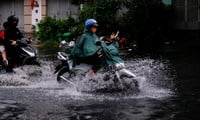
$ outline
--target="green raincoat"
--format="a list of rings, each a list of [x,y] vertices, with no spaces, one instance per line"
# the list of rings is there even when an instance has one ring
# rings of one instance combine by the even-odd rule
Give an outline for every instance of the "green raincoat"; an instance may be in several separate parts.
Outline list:
[[[118,49],[112,44],[110,45],[106,45],[103,41],[101,44],[103,53],[104,54],[103,57],[104,62],[103,60],[102,62],[107,65],[113,65],[117,63],[123,62],[124,61],[120,58],[118,53],[119,53]]]
[[[86,31],[81,36],[77,41],[73,51],[72,54],[74,57],[74,66],[82,62],[81,60],[84,60],[84,58],[88,58],[88,57],[96,55],[97,51],[99,51],[101,49],[103,52],[103,57],[98,59],[101,59],[102,62],[101,63],[105,65],[112,65],[116,63],[123,62],[123,60],[118,56],[118,52],[117,48],[113,45],[106,45],[104,42],[100,41],[97,35],[93,33]],[[99,41],[101,42],[101,45],[96,45],[96,42]],[[95,60],[96,59],[92,60],[95,61]]]
[[[96,55],[97,51],[102,47],[96,45],[96,41],[100,40],[99,39],[97,35],[93,33],[86,31],[86,33],[85,31],[77,41],[72,53],[72,55],[73,55],[75,59],[74,60],[75,65],[81,62],[81,59],[82,61],[85,57],[86,58]]]

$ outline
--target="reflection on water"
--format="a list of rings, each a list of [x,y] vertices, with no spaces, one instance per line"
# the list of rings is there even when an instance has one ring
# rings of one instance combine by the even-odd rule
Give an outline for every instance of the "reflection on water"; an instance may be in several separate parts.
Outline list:
[[[11,100],[0,100],[0,120],[7,120],[20,119],[24,116],[22,115],[25,110],[25,108],[20,104],[15,101]]]

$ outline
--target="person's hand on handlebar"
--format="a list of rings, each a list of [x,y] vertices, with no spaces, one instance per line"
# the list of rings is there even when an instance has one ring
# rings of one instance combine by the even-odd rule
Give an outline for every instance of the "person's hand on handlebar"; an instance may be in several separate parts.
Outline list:
[[[17,41],[13,40],[9,40],[11,41],[11,45],[16,46],[17,45]]]

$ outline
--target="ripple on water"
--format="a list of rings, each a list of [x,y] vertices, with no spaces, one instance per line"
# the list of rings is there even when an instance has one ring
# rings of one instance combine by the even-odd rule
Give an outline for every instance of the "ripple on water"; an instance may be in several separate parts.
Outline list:
[[[25,107],[24,107],[20,104],[15,101],[11,100],[0,100],[0,120],[6,120],[21,119],[23,116],[24,111],[26,110]]]

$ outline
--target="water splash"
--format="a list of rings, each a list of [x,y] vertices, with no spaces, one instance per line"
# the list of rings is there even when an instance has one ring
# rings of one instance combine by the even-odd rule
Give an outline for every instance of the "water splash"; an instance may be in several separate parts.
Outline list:
[[[174,71],[168,60],[163,59],[155,60],[156,59],[144,58],[137,58],[137,59],[126,61],[126,68],[132,71],[138,77],[136,78],[139,82],[140,90],[139,94],[134,94],[134,90],[131,94],[122,93],[124,94],[103,94],[103,96],[98,94],[88,94],[91,92],[96,90],[97,88],[102,87],[108,87],[111,83],[112,85],[112,81],[103,81],[103,74],[98,74],[91,79],[92,78],[83,77],[85,78],[78,77],[73,80],[77,81],[73,89],[76,90],[78,89],[80,91],[88,92],[87,94],[85,93],[80,93],[79,91],[78,95],[79,97],[85,95],[90,98],[97,98],[99,99],[104,98],[108,99],[127,98],[143,98],[147,97],[154,98],[159,98],[166,97],[170,96],[174,94],[173,90],[174,88],[173,80],[175,79]],[[66,92],[70,89],[66,89],[62,92],[64,93],[60,92],[61,95],[66,94],[73,96],[74,92]],[[77,95],[77,91],[76,91],[76,95],[75,96]],[[80,81],[81,78],[81,83]]]
[[[11,87],[28,88],[54,88],[58,87],[58,83],[56,82],[56,78],[54,74],[52,73],[54,67],[53,62],[49,62],[41,61],[42,67],[35,66],[33,65],[26,65],[22,67],[19,67],[14,69],[14,73],[9,73],[1,74],[0,77],[0,86],[7,87]]]
[[[103,79],[103,74],[98,74],[93,78],[87,78],[79,77],[73,78],[77,81],[75,87],[66,87],[56,82],[56,75],[53,74],[54,68],[55,67],[54,62],[46,61],[41,61],[42,68],[31,66],[25,66],[22,68],[17,68],[15,74],[0,74],[0,85],[6,87],[16,87],[28,89],[41,89],[45,91],[49,95],[53,95],[56,97],[69,96],[74,99],[79,99],[83,100],[88,99],[96,99],[100,100],[107,99],[112,99],[143,98],[147,97],[154,98],[158,98],[167,97],[173,95],[173,91],[174,87],[173,83],[174,77],[173,70],[168,60],[162,59],[157,60],[148,58],[136,58],[138,59],[128,60],[125,64],[127,69],[131,70],[136,75],[139,82],[140,90],[139,94],[134,94],[134,92],[130,94],[103,94],[99,94],[89,93],[99,87],[107,87],[112,84],[114,84],[110,80],[105,82]],[[79,92],[84,91],[86,92]],[[80,81],[81,78],[81,83]]]
[[[27,79],[29,78],[27,74],[25,74],[25,73],[22,69],[18,68],[18,69],[13,70],[17,72],[13,73],[9,73],[3,74],[0,75],[0,85],[3,86],[22,86],[27,85],[31,82]]]
[[[166,97],[172,95],[173,95],[174,84],[173,80],[175,79],[175,73],[173,68],[169,61],[165,59],[161,59],[157,60],[148,58],[138,58],[138,59],[127,61],[128,63],[126,64],[128,69],[129,69],[135,73],[136,75],[140,77],[139,81],[141,81],[140,86],[141,87],[140,90],[141,90],[139,95],[137,96],[138,98],[143,97],[148,97],[155,98]]]

